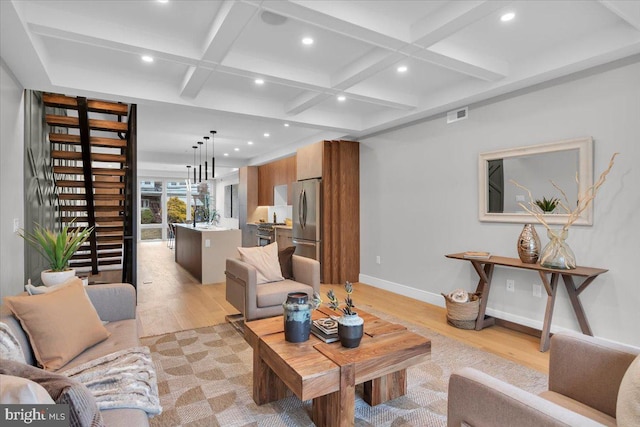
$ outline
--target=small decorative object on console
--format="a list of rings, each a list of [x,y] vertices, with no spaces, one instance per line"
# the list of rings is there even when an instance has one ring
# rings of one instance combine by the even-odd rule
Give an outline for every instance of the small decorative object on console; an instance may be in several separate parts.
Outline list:
[[[521,233],[518,239],[517,248],[518,256],[523,263],[531,264],[535,264],[538,260],[540,253],[541,245],[540,240],[535,228],[532,224],[525,224]]]
[[[329,299],[328,306],[334,310],[341,310],[343,314],[338,320],[338,336],[343,347],[350,348],[354,348],[358,347],[363,335],[363,327],[364,321],[353,309],[355,306],[351,297],[353,290],[353,286],[348,280],[345,284],[345,289],[347,293],[345,300],[345,306],[340,309],[340,304],[332,288],[327,294]]]
[[[476,251],[468,251],[464,252],[464,257],[470,259],[489,259],[491,255],[490,252]]]

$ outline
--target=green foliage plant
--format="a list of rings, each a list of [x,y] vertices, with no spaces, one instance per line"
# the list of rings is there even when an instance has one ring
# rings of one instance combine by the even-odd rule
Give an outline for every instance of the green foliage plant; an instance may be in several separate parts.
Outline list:
[[[353,286],[351,282],[347,281],[344,287],[347,294],[345,301],[345,306],[341,308],[340,304],[332,288],[327,293],[328,301],[327,305],[334,310],[338,310],[342,311],[346,315],[353,315],[357,313],[353,310],[355,306],[351,297],[353,290]]]
[[[544,196],[542,200],[539,199],[535,200],[535,204],[544,212],[546,213],[550,213],[554,211],[558,205],[560,201],[558,198],[553,198],[547,199]]]
[[[152,211],[148,208],[143,208],[141,211],[141,223],[144,224],[148,224],[153,223],[154,219],[154,216]]]
[[[35,223],[35,227],[33,232],[25,234],[24,228],[18,233],[22,238],[39,252],[47,261],[51,270],[57,272],[66,270],[70,259],[78,249],[90,236],[93,231],[93,227],[85,228],[77,228],[70,230],[69,225],[65,225],[59,233],[53,231]]]

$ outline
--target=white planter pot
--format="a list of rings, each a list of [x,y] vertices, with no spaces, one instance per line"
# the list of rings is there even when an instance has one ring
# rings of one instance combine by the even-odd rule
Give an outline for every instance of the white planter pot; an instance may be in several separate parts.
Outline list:
[[[50,270],[46,270],[41,272],[41,279],[42,283],[46,286],[53,286],[61,284],[74,277],[76,273],[75,269],[69,269],[59,272],[55,272]]]

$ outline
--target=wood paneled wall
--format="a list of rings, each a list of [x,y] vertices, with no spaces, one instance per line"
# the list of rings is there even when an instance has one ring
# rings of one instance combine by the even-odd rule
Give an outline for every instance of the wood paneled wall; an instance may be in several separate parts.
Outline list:
[[[292,156],[269,163],[258,167],[258,206],[272,206],[274,203],[274,186],[288,184],[288,192],[287,194],[288,204],[292,204],[292,183],[296,181],[296,156]]]
[[[323,177],[323,204],[322,208],[323,238],[323,254],[322,258],[323,282],[327,283],[342,284],[346,281],[357,282],[359,278],[360,262],[359,186],[359,143],[351,141],[325,141],[324,146]]]

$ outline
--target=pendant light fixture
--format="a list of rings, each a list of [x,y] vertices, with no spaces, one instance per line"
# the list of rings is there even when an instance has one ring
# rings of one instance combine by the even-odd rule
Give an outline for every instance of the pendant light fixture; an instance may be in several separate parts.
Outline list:
[[[202,141],[198,141],[197,143],[199,147],[199,183],[203,182],[202,181],[202,155],[201,150],[203,142]]]
[[[195,145],[191,147],[194,149],[194,153],[193,170],[193,181],[194,185],[197,181],[196,178],[196,151],[198,147],[199,146]]]
[[[191,165],[188,165],[186,166],[187,170],[187,176],[186,181],[187,191],[190,192],[191,190],[190,173]]]
[[[217,131],[213,130],[209,131],[212,135],[211,140],[212,138],[212,180],[215,176],[215,143],[214,138]]]
[[[205,153],[205,181],[209,180],[208,179],[208,160],[207,162],[208,154],[208,144],[209,136],[204,136],[203,139],[204,139]]]

